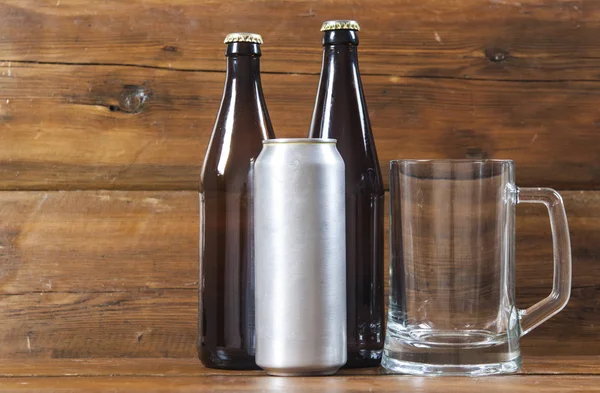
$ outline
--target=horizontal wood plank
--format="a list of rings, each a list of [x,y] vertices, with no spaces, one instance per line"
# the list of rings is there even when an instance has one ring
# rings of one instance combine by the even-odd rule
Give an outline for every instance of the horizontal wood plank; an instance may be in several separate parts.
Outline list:
[[[198,194],[194,192],[87,191],[79,192],[0,192],[0,250],[1,294],[42,291],[115,291],[133,289],[187,288],[197,287],[198,209]],[[532,205],[519,205],[517,217],[517,287],[550,289],[552,271],[552,247],[549,222],[544,207]],[[563,192],[569,219],[572,240],[574,287],[583,289],[595,286],[600,272],[599,256],[596,232],[598,223],[594,216],[600,211],[600,192]],[[86,273],[96,271],[92,281]],[[386,261],[389,243],[385,241]]]
[[[69,377],[43,378],[0,378],[0,392],[27,391],[61,392],[70,391],[103,392],[110,391],[123,392],[232,392],[312,392],[330,391],[341,392],[382,392],[399,393],[419,392],[428,393],[463,392],[467,393],[484,391],[492,393],[504,393],[508,391],[518,393],[529,393],[533,391],[544,393],[567,392],[600,392],[600,376],[509,376],[478,378],[449,377],[445,378],[426,378],[406,376],[341,376],[324,378],[304,377],[292,378],[270,377],[241,377],[220,375],[222,376],[192,377],[98,377],[77,378]]]
[[[0,146],[0,190],[105,189],[198,189],[201,166],[221,97],[224,78],[222,73],[186,72],[117,66],[76,66],[3,63],[0,72],[0,130],[3,142]],[[518,181],[521,186],[549,186],[562,189],[597,189],[600,185],[600,138],[597,108],[597,84],[593,82],[511,82],[414,79],[383,76],[365,76],[364,85],[381,165],[386,183],[390,160],[402,158],[503,158],[516,160]],[[319,76],[270,74],[263,77],[266,98],[277,137],[303,137],[307,135]]]
[[[195,357],[196,350],[198,263],[198,197],[196,192],[88,191],[68,192],[0,192],[0,320],[0,358],[157,357]],[[525,356],[598,355],[600,340],[600,287],[596,278],[600,276],[600,245],[597,240],[600,210],[600,192],[563,192],[569,218],[574,259],[572,300],[562,312],[521,340]],[[517,229],[517,298],[519,306],[527,307],[550,293],[552,279],[551,244],[548,221],[544,209],[525,205],[518,210]]]
[[[196,356],[198,290],[171,289],[130,292],[96,293],[37,293],[17,295],[0,295],[0,316],[4,322],[0,326],[1,358],[76,358],[99,357],[179,357],[190,358]],[[600,337],[597,327],[598,323],[600,289],[591,291],[574,290],[569,304],[562,312],[527,336],[522,341],[523,356],[594,356],[598,354]],[[519,296],[520,300],[529,303],[542,298],[545,293],[526,290]]]
[[[242,0],[224,2],[209,0],[194,2],[183,0],[123,1],[113,0],[91,5],[85,0],[9,0],[0,5],[3,23],[0,27],[0,56],[2,60],[40,62],[126,64],[167,68],[203,70],[222,70],[223,36],[232,31],[256,31],[264,35],[265,70],[269,72],[318,73],[320,65],[320,23],[326,19],[355,18],[361,23],[361,67],[365,73],[403,76],[532,80],[599,80],[600,46],[595,38],[600,34],[600,4],[594,1],[548,0],[493,1],[465,0],[448,2],[436,0],[354,0],[351,7],[341,0],[324,2],[312,0],[246,2]]]
[[[0,295],[0,339],[1,347],[0,358],[73,358],[108,357],[196,357],[198,292],[194,289],[174,289],[103,293],[66,293],[62,292],[13,295]]]
[[[113,292],[132,290],[175,288],[198,288],[198,194],[194,192],[98,192],[0,192],[0,294],[10,295],[43,292]]]

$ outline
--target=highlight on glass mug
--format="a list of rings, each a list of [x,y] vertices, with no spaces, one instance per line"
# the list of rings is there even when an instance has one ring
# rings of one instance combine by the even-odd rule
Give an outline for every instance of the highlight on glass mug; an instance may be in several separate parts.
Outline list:
[[[568,225],[562,198],[555,190],[547,188],[519,188],[515,186],[515,168],[512,160],[397,160],[390,163],[390,292],[387,330],[382,365],[390,371],[421,375],[484,375],[514,372],[522,365],[518,339],[563,309],[569,300],[571,285],[571,255]],[[522,311],[515,306],[515,262],[515,208],[517,203],[539,203],[547,206],[552,232],[554,255],[554,279],[551,295]]]

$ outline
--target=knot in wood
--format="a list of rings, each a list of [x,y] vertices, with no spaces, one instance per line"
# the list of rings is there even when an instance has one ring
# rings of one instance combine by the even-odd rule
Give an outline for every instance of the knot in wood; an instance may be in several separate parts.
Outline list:
[[[508,52],[502,49],[496,48],[486,48],[484,52],[485,55],[488,60],[492,62],[501,62],[505,60],[508,58],[509,54]]]
[[[125,85],[123,91],[121,95],[119,104],[122,111],[129,113],[138,113],[142,112],[145,107],[146,102],[150,96],[150,92],[142,86],[134,85]]]

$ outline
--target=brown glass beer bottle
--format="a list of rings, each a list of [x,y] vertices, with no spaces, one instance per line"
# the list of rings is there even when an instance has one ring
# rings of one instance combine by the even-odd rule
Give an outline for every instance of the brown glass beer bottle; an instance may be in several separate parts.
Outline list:
[[[257,369],[254,356],[254,292],[252,202],[252,164],[261,151],[263,139],[275,138],[263,95],[260,76],[261,35],[248,33],[233,33],[226,37],[227,72],[222,100],[206,155],[202,171],[200,190],[201,226],[199,300],[199,327],[198,350],[201,361],[207,367],[230,369]]]
[[[347,313],[348,367],[362,367],[375,366],[380,363],[383,345],[384,302],[383,293],[383,252],[384,230],[383,218],[384,188],[360,77],[357,54],[359,25],[356,21],[339,20],[325,22],[322,27],[323,35],[323,60],[320,81],[309,136],[313,137],[337,139],[337,147],[345,162],[346,174],[346,209]]]

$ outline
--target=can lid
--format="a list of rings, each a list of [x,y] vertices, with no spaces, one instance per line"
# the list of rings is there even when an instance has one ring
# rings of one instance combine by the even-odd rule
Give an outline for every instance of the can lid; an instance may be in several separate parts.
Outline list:
[[[351,20],[330,20],[324,22],[321,28],[321,31],[340,30],[353,30],[360,31],[360,27],[357,21]]]
[[[226,36],[224,42],[225,44],[239,42],[255,43],[259,44],[263,44],[263,40],[260,34],[244,32],[234,32],[236,33],[231,33]]]

